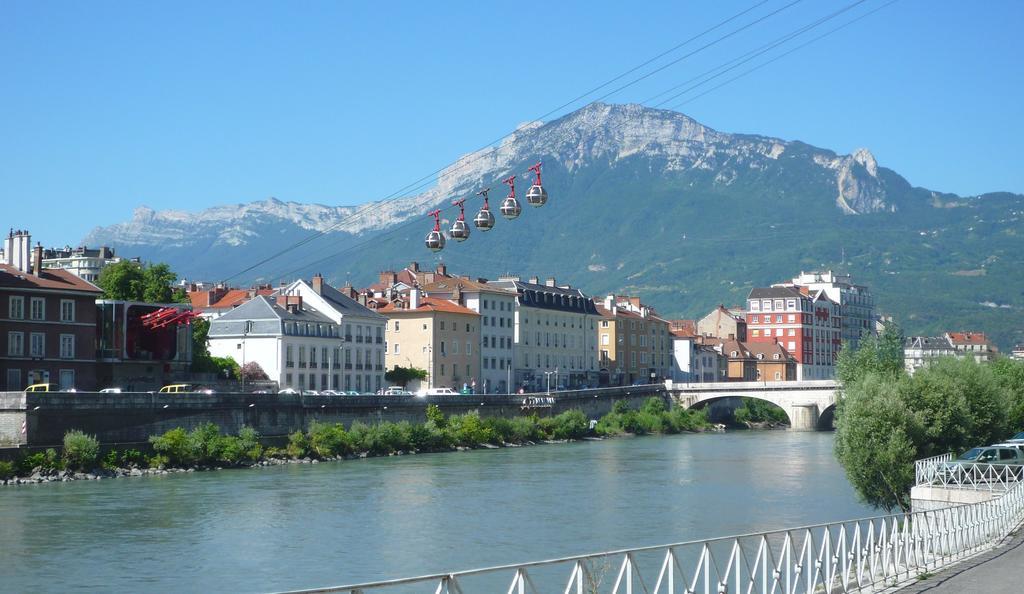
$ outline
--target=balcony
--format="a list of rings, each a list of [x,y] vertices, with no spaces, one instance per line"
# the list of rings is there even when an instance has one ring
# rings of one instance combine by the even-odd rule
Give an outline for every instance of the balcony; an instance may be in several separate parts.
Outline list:
[[[318,365],[317,364],[315,361],[311,361],[310,363],[309,361],[309,368],[314,369],[316,369]]]
[[[355,364],[355,369],[358,370],[362,370],[363,368],[363,364],[359,363]]]
[[[382,371],[383,369],[383,365],[381,364],[376,364],[375,366],[375,370],[378,371]]]
[[[288,368],[292,368],[296,365],[294,365],[294,361],[286,361],[285,366]]]
[[[345,362],[344,367],[347,370],[351,370],[352,368],[352,364],[350,363],[346,363]]]
[[[377,337],[375,342],[378,344],[382,344],[383,342],[383,337],[379,336]]]
[[[300,361],[298,367],[303,369],[307,366],[305,362],[304,361]]]
[[[359,335],[358,334],[355,338],[355,342],[358,343],[362,343],[363,341],[363,336]]]

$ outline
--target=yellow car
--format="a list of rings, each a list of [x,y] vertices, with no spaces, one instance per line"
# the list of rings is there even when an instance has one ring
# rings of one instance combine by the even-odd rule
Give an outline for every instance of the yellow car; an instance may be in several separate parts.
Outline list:
[[[32,384],[25,388],[24,392],[53,392],[58,391],[57,386],[53,384],[48,383]]]
[[[191,392],[194,390],[190,384],[171,384],[163,386],[159,389],[159,393],[182,393]]]

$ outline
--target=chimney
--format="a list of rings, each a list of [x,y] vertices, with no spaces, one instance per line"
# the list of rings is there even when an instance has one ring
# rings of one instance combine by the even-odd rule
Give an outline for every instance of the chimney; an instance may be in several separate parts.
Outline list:
[[[34,274],[36,277],[40,277],[42,268],[43,253],[43,249],[40,243],[37,242],[37,244],[34,249]]]
[[[728,333],[728,339],[731,340],[735,340],[735,334],[730,333],[729,335]]]
[[[443,263],[439,263],[436,268],[436,271],[437,275],[444,276],[448,276],[447,272],[447,268],[445,264]]]
[[[539,280],[538,277],[534,276],[533,276],[529,278],[528,282],[531,284],[539,284]]]
[[[419,272],[419,266],[417,262],[414,261],[409,264],[408,268],[413,272]]]
[[[322,296],[323,286],[323,278],[321,274],[317,272],[312,278],[312,287],[315,293]]]
[[[13,265],[13,253],[14,235],[13,228],[11,228],[8,237],[4,238],[4,244],[3,248],[4,256],[3,263],[7,265]]]
[[[545,285],[548,287],[556,287],[556,279],[553,277],[548,277],[546,280]]]
[[[283,305],[286,310],[292,313],[295,313],[302,310],[302,297],[299,295],[278,295],[277,300],[278,305]]]
[[[409,292],[409,309],[418,309],[420,302],[420,292],[419,288],[413,287]]]

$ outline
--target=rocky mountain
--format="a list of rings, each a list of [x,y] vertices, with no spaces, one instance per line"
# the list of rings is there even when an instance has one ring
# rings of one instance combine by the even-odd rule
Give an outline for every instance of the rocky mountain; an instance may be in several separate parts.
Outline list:
[[[876,290],[880,310],[897,315],[910,332],[929,332],[951,327],[990,331],[1005,345],[1024,340],[1024,276],[1016,269],[1022,247],[1024,196],[1009,194],[962,197],[915,188],[893,171],[880,166],[866,148],[845,156],[796,141],[715,131],[682,114],[634,105],[593,104],[552,122],[525,125],[499,145],[464,156],[441,173],[435,187],[406,199],[341,207],[268,200],[212,208],[196,213],[138,208],[130,221],[96,229],[82,243],[115,246],[121,253],[166,262],[186,278],[224,279],[318,231],[323,236],[232,281],[276,281],[320,271],[336,282],[370,283],[379,270],[418,260],[424,265],[443,259],[452,269],[490,278],[508,272],[556,276],[596,294],[612,290],[638,291],[666,315],[694,315],[720,302],[740,303],[751,285],[782,281],[802,270],[825,268],[847,270]],[[495,229],[432,255],[421,243],[430,225],[424,213],[489,185],[495,214],[505,189],[498,180],[516,173],[520,199],[528,186],[528,165],[544,160],[544,183],[552,199],[543,209],[528,209],[513,223],[500,218]],[[467,218],[480,206],[477,198],[467,202]]]

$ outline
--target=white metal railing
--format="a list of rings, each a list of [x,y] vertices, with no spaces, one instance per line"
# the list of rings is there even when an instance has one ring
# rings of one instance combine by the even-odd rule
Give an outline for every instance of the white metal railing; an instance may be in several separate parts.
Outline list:
[[[1016,464],[963,463],[952,461],[940,461],[928,464],[915,463],[916,485],[926,485],[948,487],[973,490],[1004,491],[1018,484],[1024,477],[1024,466]]]
[[[1002,496],[985,502],[907,514],[900,514],[754,534],[621,550],[511,565],[385,581],[298,591],[305,593],[341,592],[350,594],[424,592],[439,594],[467,594],[474,592],[520,594],[562,593],[567,594],[675,594],[720,594],[733,593],[810,594],[818,592],[870,592],[906,581],[988,548],[1005,538],[1024,518],[1024,483],[1017,483]]]
[[[953,452],[935,456],[915,461],[915,485],[929,484],[934,476],[939,465],[943,465],[953,459]]]

